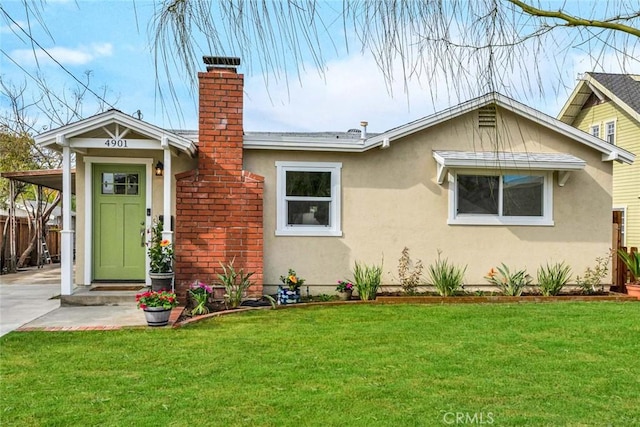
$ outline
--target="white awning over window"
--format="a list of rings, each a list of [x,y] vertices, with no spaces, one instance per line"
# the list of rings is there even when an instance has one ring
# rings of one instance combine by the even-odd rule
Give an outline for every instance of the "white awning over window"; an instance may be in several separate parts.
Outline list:
[[[438,185],[443,183],[449,169],[475,169],[514,170],[522,171],[545,170],[559,171],[558,184],[563,187],[571,171],[584,169],[586,165],[585,161],[573,155],[564,153],[538,153],[516,152],[473,152],[436,150],[432,154],[438,165],[437,178]]]

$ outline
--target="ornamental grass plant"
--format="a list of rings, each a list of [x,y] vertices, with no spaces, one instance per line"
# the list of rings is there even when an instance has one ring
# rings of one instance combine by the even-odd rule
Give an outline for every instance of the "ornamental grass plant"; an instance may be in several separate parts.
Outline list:
[[[438,258],[434,264],[429,265],[428,272],[430,281],[437,291],[439,295],[444,297],[453,296],[455,292],[462,288],[463,284],[464,276],[467,266],[461,267],[449,262],[447,258],[442,259],[440,251],[438,253]]]
[[[559,294],[564,286],[567,284],[571,276],[571,268],[563,262],[559,263],[547,264],[538,268],[537,273],[538,285],[543,296],[554,296]]]
[[[531,276],[527,274],[525,269],[519,270],[512,272],[509,269],[503,262],[501,266],[496,269],[492,268],[485,277],[486,280],[493,285],[498,287],[505,296],[520,296],[526,286],[530,285],[532,280]]]
[[[220,263],[223,273],[217,275],[220,282],[225,288],[225,296],[224,294],[225,303],[232,308],[236,308],[239,307],[249,287],[253,284],[250,280],[250,278],[255,272],[250,272],[245,274],[243,269],[236,271],[233,264],[234,264],[235,258],[226,265]]]
[[[356,290],[361,300],[367,301],[368,300],[374,300],[381,284],[382,269],[382,265],[374,265],[370,266],[363,264],[356,260],[355,263],[353,273],[354,278],[353,282]]]

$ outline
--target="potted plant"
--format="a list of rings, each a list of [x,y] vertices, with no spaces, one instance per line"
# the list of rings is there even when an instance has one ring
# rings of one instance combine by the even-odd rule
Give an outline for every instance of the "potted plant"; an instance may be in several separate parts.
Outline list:
[[[168,323],[172,308],[176,306],[178,302],[175,293],[167,291],[146,291],[136,295],[137,306],[144,311],[145,317],[149,326],[166,326]]]
[[[625,265],[629,270],[632,276],[631,282],[626,284],[627,293],[631,296],[635,296],[636,298],[640,299],[640,256],[638,252],[634,252],[628,253],[622,249],[618,249],[618,255]]]
[[[304,279],[299,278],[294,270],[290,269],[289,268],[287,276],[280,276],[280,279],[283,285],[279,285],[277,299],[278,304],[291,304],[300,302],[300,288],[304,282]]]
[[[338,291],[338,296],[339,300],[343,301],[347,301],[351,299],[354,286],[352,282],[339,280],[336,289],[337,293]]]
[[[168,240],[162,238],[163,222],[155,219],[151,232],[151,237],[148,246],[148,253],[150,261],[150,265],[149,276],[151,280],[151,290],[158,291],[165,289],[173,289],[173,278],[174,280],[173,264],[174,252],[172,243]]]

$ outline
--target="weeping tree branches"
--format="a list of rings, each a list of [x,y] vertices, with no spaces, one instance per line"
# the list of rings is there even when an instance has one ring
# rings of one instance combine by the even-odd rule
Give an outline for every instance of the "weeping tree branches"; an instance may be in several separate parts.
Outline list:
[[[538,1],[506,0],[471,1],[467,0],[429,0],[402,2],[394,0],[343,0],[341,9],[335,3],[312,0],[291,0],[280,2],[249,0],[223,0],[216,2],[201,0],[171,0],[160,3],[152,25],[156,69],[164,72],[170,83],[176,72],[186,79],[194,79],[200,62],[199,55],[242,56],[249,68],[258,67],[269,85],[269,78],[286,78],[287,70],[299,74],[310,64],[322,71],[326,63],[324,54],[328,49],[349,51],[353,47],[372,54],[389,84],[399,72],[402,79],[421,78],[432,84],[436,78],[446,80],[446,90],[464,97],[496,89],[506,93],[523,90],[532,93],[541,89],[538,57],[554,60],[557,74],[567,68],[565,62],[569,52],[576,51],[592,57],[594,66],[603,62],[603,56],[609,53],[627,55],[626,61],[636,61],[640,42],[640,10],[635,0],[610,0],[606,2],[558,2],[559,10],[552,10],[552,4]]]

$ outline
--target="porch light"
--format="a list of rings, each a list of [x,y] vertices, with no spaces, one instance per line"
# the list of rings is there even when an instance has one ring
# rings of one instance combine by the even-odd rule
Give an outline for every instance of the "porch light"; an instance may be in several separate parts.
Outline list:
[[[160,161],[158,161],[155,167],[155,175],[158,176],[163,176],[164,170],[164,166],[162,162]]]

